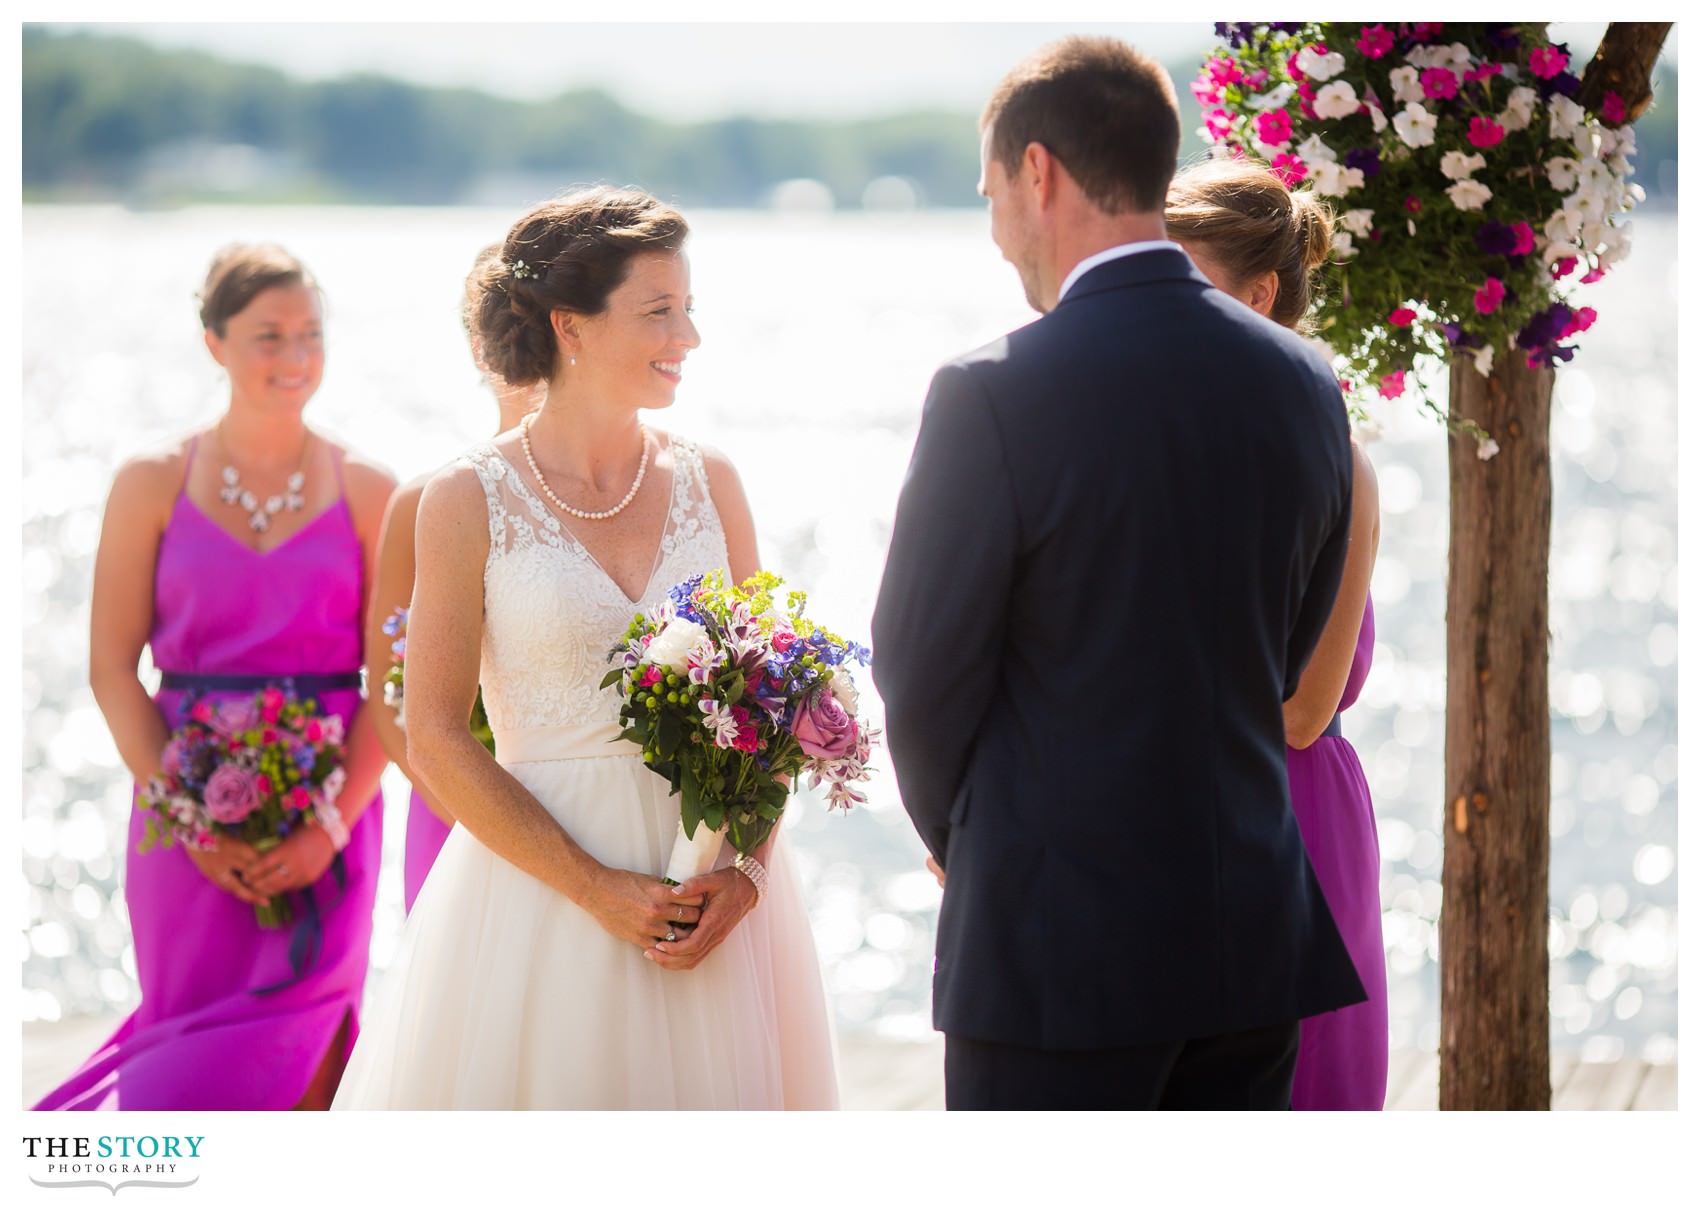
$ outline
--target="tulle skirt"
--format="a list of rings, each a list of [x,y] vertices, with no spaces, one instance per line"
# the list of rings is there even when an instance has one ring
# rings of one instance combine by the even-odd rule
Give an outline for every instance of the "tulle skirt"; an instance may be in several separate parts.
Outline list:
[[[830,1109],[838,1106],[834,1053],[821,976],[800,886],[783,835],[771,849],[768,893],[715,950],[691,972],[668,971],[645,959],[639,947],[608,935],[585,910],[496,855],[458,824],[450,832],[413,906],[393,965],[379,985],[333,1109],[423,1108],[484,1109]],[[663,872],[678,826],[678,802],[634,754],[502,763],[589,853],[605,864],[649,873]],[[609,753],[604,732],[598,743],[572,746],[576,752]]]

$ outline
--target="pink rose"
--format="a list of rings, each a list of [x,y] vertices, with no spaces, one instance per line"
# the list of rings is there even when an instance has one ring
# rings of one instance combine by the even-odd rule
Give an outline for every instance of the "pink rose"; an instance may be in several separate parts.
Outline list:
[[[290,789],[288,798],[292,807],[303,811],[310,807],[312,803],[311,793],[304,787],[299,784]]]
[[[188,757],[187,747],[182,738],[173,736],[161,753],[160,766],[161,771],[169,775],[176,775],[182,772],[186,765]]]
[[[842,757],[854,749],[858,736],[858,727],[855,721],[832,695],[822,690],[816,690],[799,706],[790,728],[804,752],[815,758],[832,759]]]
[[[1405,371],[1397,370],[1381,378],[1379,393],[1382,397],[1390,399],[1397,398],[1405,392]]]
[[[324,732],[322,724],[317,718],[309,717],[305,723],[303,729],[303,736],[310,742],[319,742],[323,737]]]
[[[259,711],[253,699],[243,699],[220,703],[217,709],[217,723],[220,728],[232,734],[240,734],[258,726],[260,722]]]
[[[329,745],[339,745],[343,743],[345,734],[343,721],[340,714],[331,714],[321,718],[322,738]]]
[[[1388,322],[1394,326],[1402,328],[1410,326],[1417,317],[1417,313],[1412,309],[1407,307],[1399,307],[1388,315]]]
[[[225,824],[238,824],[245,820],[259,804],[261,796],[255,776],[241,767],[226,764],[218,767],[207,782],[204,793],[208,814],[215,820]]]
[[[650,665],[644,671],[639,680],[641,686],[648,688],[656,685],[662,678],[662,673],[660,667],[655,665]]]
[[[213,707],[204,700],[199,700],[190,708],[189,715],[193,720],[203,723],[211,723],[213,719]]]

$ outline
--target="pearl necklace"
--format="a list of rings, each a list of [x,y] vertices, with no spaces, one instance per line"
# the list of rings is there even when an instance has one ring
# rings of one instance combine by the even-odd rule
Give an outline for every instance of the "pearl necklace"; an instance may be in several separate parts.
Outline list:
[[[269,495],[262,504],[254,492],[242,486],[240,474],[234,464],[226,462],[221,472],[222,486],[219,492],[220,499],[228,504],[235,504],[249,512],[249,525],[251,530],[262,533],[269,528],[272,517],[283,510],[297,512],[304,508],[305,466],[310,435],[304,438],[300,466],[286,479],[286,493]],[[222,437],[222,421],[216,431],[220,448],[228,455],[228,449]]]
[[[639,423],[641,450],[640,464],[633,482],[623,498],[618,503],[607,510],[595,512],[580,510],[571,506],[554,493],[547,483],[533,455],[529,432],[537,413],[529,413],[521,423],[522,450],[533,476],[545,495],[560,511],[583,520],[596,521],[611,518],[625,509],[635,497],[644,479],[649,459],[647,429]]]

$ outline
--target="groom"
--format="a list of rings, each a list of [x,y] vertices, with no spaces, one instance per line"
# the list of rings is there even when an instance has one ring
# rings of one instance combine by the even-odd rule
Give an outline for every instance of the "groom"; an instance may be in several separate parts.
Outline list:
[[[939,369],[933,381],[901,498],[873,625],[875,681],[886,703],[889,741],[904,803],[946,879],[937,937],[934,1024],[946,1034],[946,1095],[949,1108],[1286,1108],[1302,1018],[1365,998],[1312,873],[1288,799],[1282,712],[1328,616],[1346,553],[1352,471],[1344,406],[1333,374],[1300,339],[1212,288],[1164,233],[1163,208],[1180,138],[1175,94],[1162,66],[1113,38],[1072,38],[1042,49],[1004,78],[981,117],[983,177],[994,239],[1042,318]]]

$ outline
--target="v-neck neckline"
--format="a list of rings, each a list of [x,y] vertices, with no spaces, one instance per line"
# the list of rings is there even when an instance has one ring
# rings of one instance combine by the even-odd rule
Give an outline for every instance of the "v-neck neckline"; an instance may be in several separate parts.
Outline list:
[[[559,530],[595,568],[622,599],[628,608],[635,609],[647,600],[662,565],[680,481],[680,469],[672,436],[667,434],[666,449],[672,458],[671,479],[661,532],[656,542],[655,553],[648,576],[636,598],[628,595],[623,587],[606,569],[549,502],[534,490],[516,464],[492,442],[490,448],[504,463],[520,491],[556,521]]]
[[[242,551],[263,559],[283,550],[340,508],[346,509],[346,495],[339,493],[338,497],[314,515],[298,529],[273,547],[263,549],[250,546],[217,522],[196,502],[185,492],[180,494],[179,500],[187,504],[204,523]]]

